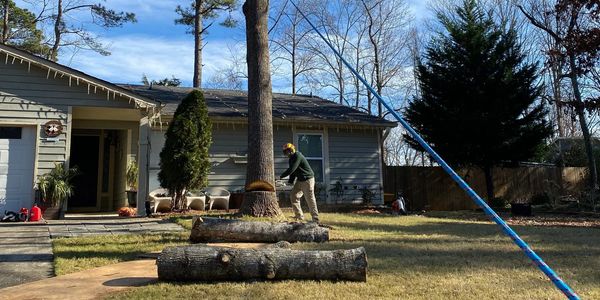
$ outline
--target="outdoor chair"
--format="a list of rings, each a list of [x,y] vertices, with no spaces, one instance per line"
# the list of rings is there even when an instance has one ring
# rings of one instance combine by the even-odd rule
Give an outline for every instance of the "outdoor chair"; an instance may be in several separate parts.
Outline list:
[[[149,198],[153,213],[156,213],[158,209],[159,208],[163,209],[170,210],[171,206],[171,197],[170,197],[167,189],[160,188],[160,189],[153,190],[153,191],[149,193]]]
[[[222,188],[210,188],[208,189],[207,189],[206,193],[208,197],[209,204],[209,210],[212,210],[213,205],[216,205],[222,207],[227,210],[229,209],[229,204],[230,192]]]
[[[187,202],[187,208],[195,210],[204,211],[205,209],[206,196],[203,192],[199,191],[189,191],[186,196]]]

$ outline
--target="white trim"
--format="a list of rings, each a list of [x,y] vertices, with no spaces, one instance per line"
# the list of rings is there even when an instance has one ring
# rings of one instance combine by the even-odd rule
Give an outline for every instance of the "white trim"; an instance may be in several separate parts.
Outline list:
[[[324,179],[325,191],[326,203],[329,203],[331,200],[329,195],[330,175],[329,158],[330,160],[329,153],[329,134],[328,129],[326,126],[323,131],[324,132],[323,136],[323,140],[324,164]]]
[[[117,94],[122,97],[134,102],[136,107],[147,109],[145,110],[151,109],[154,115],[154,108],[158,106],[158,104],[151,100],[146,99],[126,90],[107,82],[100,82],[101,80],[76,70],[27,53],[23,55],[17,53],[13,49],[0,44],[0,52],[6,54],[5,64],[9,64],[9,56],[13,58],[10,64],[14,64],[16,59],[19,59],[21,64],[25,61],[28,62],[28,71],[30,71],[31,63],[43,69],[47,69],[47,79],[53,71],[55,79],[60,72],[61,77],[68,76],[69,80],[69,86],[72,86],[72,79],[75,78],[76,84],[80,86],[80,81],[88,85],[88,95],[91,93],[89,89],[90,85],[94,87],[94,93],[97,93],[97,87],[101,88],[101,91],[107,93],[107,101],[109,101],[112,93],[112,98],[115,99]],[[73,72],[82,73],[80,74],[74,74]],[[27,57],[31,55],[33,57]]]
[[[382,147],[383,147],[381,139],[382,134],[384,133],[381,131],[377,131],[378,146],[377,148],[378,156],[378,160],[380,172],[379,171],[380,177],[380,191],[381,203],[378,204],[384,204],[384,192],[383,181],[384,183],[383,174],[383,164],[382,166],[383,155],[381,152]]]
[[[35,144],[34,165],[33,182],[33,186],[34,190],[35,190],[37,183],[38,172],[39,164],[39,157],[40,140],[41,124],[37,123],[33,125],[36,127],[36,133],[35,135],[36,139]],[[32,200],[35,200],[35,191],[34,194],[34,199]]]
[[[322,144],[321,147],[322,157],[314,157],[304,156],[308,160],[321,160],[322,169],[321,173],[323,176],[323,184],[327,184],[326,178],[325,149],[325,134],[324,130],[310,130],[294,131],[293,129],[294,135],[294,144],[299,148],[299,144],[298,139],[299,135],[320,135]]]
[[[70,168],[70,157],[71,141],[71,137],[73,122],[73,107],[68,105],[67,122],[66,120],[67,126],[65,148],[66,149],[65,158],[65,166],[67,169]]]

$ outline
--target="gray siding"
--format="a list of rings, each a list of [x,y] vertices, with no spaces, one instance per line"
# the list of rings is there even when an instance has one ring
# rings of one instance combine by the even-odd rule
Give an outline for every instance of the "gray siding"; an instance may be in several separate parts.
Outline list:
[[[346,202],[359,201],[363,198],[360,189],[366,187],[375,193],[374,203],[383,203],[382,195],[380,159],[377,132],[374,130],[347,130],[329,129],[329,153],[330,185],[328,189],[331,189],[338,180],[341,180],[344,190],[344,195],[339,199],[333,196],[329,197],[331,202]]]
[[[354,130],[328,129],[329,164],[329,184],[326,188],[330,190],[337,180],[341,179],[345,188],[343,197],[337,201],[347,203],[361,199],[361,188],[366,187],[375,193],[374,203],[382,203],[379,152],[377,134],[375,130]],[[244,155],[247,151],[247,127],[243,125],[237,125],[213,124],[213,143],[209,152],[212,168],[209,178],[209,186],[216,186],[225,188],[231,191],[235,191],[243,188],[245,184],[246,163],[235,163],[234,155]],[[279,125],[274,127],[274,141],[275,171],[276,177],[288,168],[288,161],[281,151],[281,147],[284,143],[293,142],[292,128]],[[159,168],[159,154],[164,144],[164,129],[163,131],[157,130],[152,131],[152,150],[150,158],[150,191],[159,187],[157,176]],[[329,195],[328,202],[336,202],[335,197]],[[322,196],[319,201],[325,201]]]
[[[35,66],[29,66],[27,62],[13,61],[10,57],[7,62],[3,52],[0,56],[0,124],[16,123],[41,125],[50,120],[60,120],[63,125],[63,133],[59,138],[59,142],[46,142],[42,127],[38,135],[39,141],[36,174],[41,175],[53,168],[55,162],[64,162],[67,158],[67,133],[69,129],[69,106],[113,107],[122,108],[134,108],[133,104],[117,96],[111,95],[107,98],[107,92],[100,89],[95,89],[82,82],[78,83],[74,78],[69,84],[69,77],[51,72],[49,75],[47,71]]]
[[[223,187],[230,191],[234,191],[243,189],[245,185],[246,167],[246,163],[235,163],[236,160],[244,160],[240,158],[236,159],[235,156],[241,156],[247,154],[247,128],[245,125],[217,124],[213,124],[213,143],[209,151],[210,159],[212,166],[209,176],[209,186],[214,187]],[[152,133],[151,143],[150,168],[150,191],[160,187],[157,176],[159,168],[159,163],[160,159],[159,154],[164,145],[164,137],[166,127],[161,131],[155,129]],[[292,132],[290,128],[280,127],[275,129],[274,136],[275,172],[276,175],[281,174],[287,167],[287,159],[282,153],[280,149],[282,144],[291,141],[292,136]]]

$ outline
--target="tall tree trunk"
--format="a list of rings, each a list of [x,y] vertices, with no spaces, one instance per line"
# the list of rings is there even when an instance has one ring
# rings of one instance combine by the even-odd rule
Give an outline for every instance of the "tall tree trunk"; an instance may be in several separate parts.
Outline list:
[[[8,21],[9,23],[9,0],[3,0],[3,12],[4,10],[3,19],[3,23],[2,34],[0,42],[1,43],[5,45],[8,39],[9,27]]]
[[[371,90],[367,90],[367,106],[368,114],[371,115],[372,115],[372,103],[373,97],[370,91]]]
[[[296,69],[296,48],[295,44],[292,48],[291,62],[292,72],[292,95],[296,95],[296,80],[297,76]]]
[[[595,160],[593,153],[592,143],[590,134],[586,119],[577,76],[576,69],[577,71],[576,60],[574,54],[569,54],[569,58],[570,72],[569,77],[570,77],[576,102],[575,108],[578,116],[584,140],[585,148],[588,159],[588,166],[590,174],[590,187],[597,191],[598,187],[598,181]]]
[[[197,88],[201,88],[202,78],[202,59],[203,41],[202,37],[203,27],[201,11],[203,4],[203,0],[197,0],[195,4],[194,29],[194,68],[193,83],[193,87]]]
[[[558,137],[557,141],[558,145],[558,167],[562,169],[564,166],[564,152],[562,146],[562,142],[561,138],[565,137],[565,130],[563,122],[562,113],[562,91],[560,87],[560,71],[562,68],[556,65],[560,62],[554,61],[550,67],[551,76],[552,84],[552,93],[554,98],[554,102],[556,111],[556,124],[558,128]],[[562,188],[562,176],[559,176],[561,183]]]
[[[486,184],[487,200],[488,204],[489,202],[490,204],[494,197],[494,188],[493,175],[492,166],[484,166],[483,170],[484,172]]]
[[[58,0],[57,5],[56,19],[54,25],[54,38],[55,38],[53,46],[48,58],[54,61],[57,61],[57,57],[60,44],[61,41],[62,29],[63,5],[62,7],[63,0]]]
[[[242,7],[246,19],[248,82],[248,159],[246,181],[246,185],[259,180],[267,182],[274,186],[274,165],[272,111],[272,91],[268,39],[268,22],[269,0],[247,0]],[[276,216],[281,214],[275,192],[269,192],[267,196],[264,192],[259,192],[260,196],[254,195],[258,192],[247,192],[240,211],[244,214],[254,215],[258,212],[264,212],[264,216]],[[261,206],[258,210],[255,206]]]

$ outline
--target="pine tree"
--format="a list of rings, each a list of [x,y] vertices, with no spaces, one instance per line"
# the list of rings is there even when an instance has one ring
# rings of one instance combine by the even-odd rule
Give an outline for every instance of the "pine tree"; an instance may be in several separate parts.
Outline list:
[[[160,154],[160,169],[158,176],[161,186],[168,189],[173,198],[172,209],[184,209],[186,192],[193,189],[201,189],[207,186],[210,167],[208,152],[212,141],[211,128],[211,123],[209,119],[207,106],[202,92],[198,90],[194,90],[183,99],[177,109],[165,135],[165,144]]]
[[[35,15],[26,9],[19,8],[12,0],[2,0],[0,3],[0,43],[10,45],[17,48],[31,52],[31,53],[43,56],[50,52],[50,48],[44,44],[44,36],[42,30],[37,28],[37,20]]]
[[[194,34],[194,66],[193,87],[200,88],[202,84],[202,53],[204,46],[204,36],[209,28],[213,25],[214,19],[220,16],[219,12],[224,11],[228,11],[229,15],[219,24],[226,27],[235,27],[237,23],[231,13],[238,7],[238,0],[192,0],[188,7],[177,6],[176,13],[181,17],[176,19],[174,23],[189,26],[190,30],[189,33]]]
[[[465,0],[462,7],[456,8],[454,15],[438,16],[446,31],[432,41],[426,50],[426,62],[418,65],[418,78],[422,93],[420,97],[413,99],[405,111],[406,120],[420,133],[447,162],[456,167],[473,165],[482,168],[485,174],[488,202],[494,197],[492,167],[503,162],[516,162],[531,158],[541,143],[552,131],[545,118],[547,112],[539,98],[542,89],[537,84],[537,66],[525,62],[525,57],[517,40],[516,33],[511,29],[505,29],[495,24],[492,19],[481,11],[475,0]],[[421,148],[413,139],[407,137],[410,144],[416,149]]]

